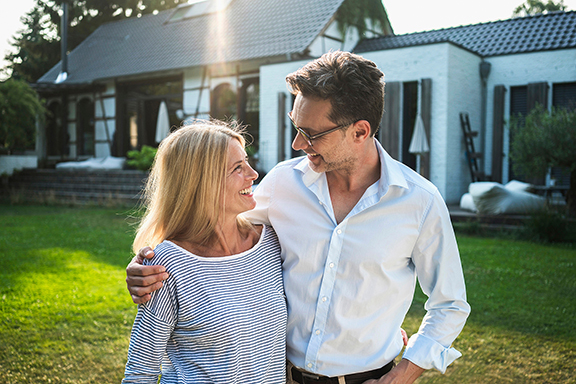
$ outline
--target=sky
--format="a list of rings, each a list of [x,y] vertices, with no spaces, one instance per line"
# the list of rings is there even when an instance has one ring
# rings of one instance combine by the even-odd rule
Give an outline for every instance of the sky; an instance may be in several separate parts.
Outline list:
[[[383,0],[384,4],[395,33],[401,34],[473,24],[510,18],[514,9],[525,0]],[[23,28],[20,18],[26,14],[34,6],[35,0],[19,0],[15,1],[3,0],[4,4],[0,13],[0,60],[4,57],[7,51],[12,50],[9,42],[11,38],[19,30]],[[564,4],[567,5],[568,10],[576,10],[576,0],[564,0]],[[7,64],[2,60],[0,68]]]

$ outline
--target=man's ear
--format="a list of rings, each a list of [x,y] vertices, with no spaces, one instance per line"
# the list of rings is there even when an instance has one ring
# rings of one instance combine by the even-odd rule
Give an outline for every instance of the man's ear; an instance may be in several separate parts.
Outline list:
[[[370,123],[366,120],[360,120],[353,124],[354,136],[354,141],[360,143],[365,141],[370,138],[371,128]]]

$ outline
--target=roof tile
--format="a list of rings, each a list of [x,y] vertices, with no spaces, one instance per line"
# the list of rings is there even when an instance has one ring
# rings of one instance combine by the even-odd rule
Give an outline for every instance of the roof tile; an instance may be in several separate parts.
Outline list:
[[[558,49],[576,48],[576,11],[568,12],[553,12],[525,17],[457,27],[409,34],[383,37],[364,40],[356,46],[355,52],[359,53],[414,46],[443,42],[452,42],[484,57]]]
[[[303,52],[318,35],[333,16],[344,0],[324,0],[320,1],[298,0],[233,0],[225,11],[172,22],[168,21],[174,10],[169,10],[139,18],[132,18],[102,25],[68,55],[69,76],[65,83],[89,83],[95,80],[212,64],[222,62],[231,62]],[[60,71],[61,64],[59,63],[39,79],[37,83],[54,82]]]

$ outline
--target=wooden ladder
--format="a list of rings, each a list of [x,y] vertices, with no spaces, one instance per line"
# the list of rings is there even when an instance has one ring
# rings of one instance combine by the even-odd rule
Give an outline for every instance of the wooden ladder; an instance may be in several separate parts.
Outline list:
[[[472,182],[484,181],[488,180],[484,172],[480,171],[479,164],[479,160],[482,159],[482,153],[476,152],[473,139],[478,136],[478,131],[472,131],[470,125],[469,117],[468,113],[462,112],[460,115],[460,120],[466,148],[466,157],[468,164],[472,180]]]

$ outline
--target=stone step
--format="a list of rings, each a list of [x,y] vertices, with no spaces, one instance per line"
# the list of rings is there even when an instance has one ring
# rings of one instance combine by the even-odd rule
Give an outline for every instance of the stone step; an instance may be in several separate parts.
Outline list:
[[[111,200],[133,204],[138,202],[142,196],[142,191],[149,173],[140,171],[128,170],[76,170],[42,169],[25,169],[11,176],[4,188],[4,193],[15,194],[44,201],[58,200],[81,203],[86,202],[103,203],[108,204]]]

